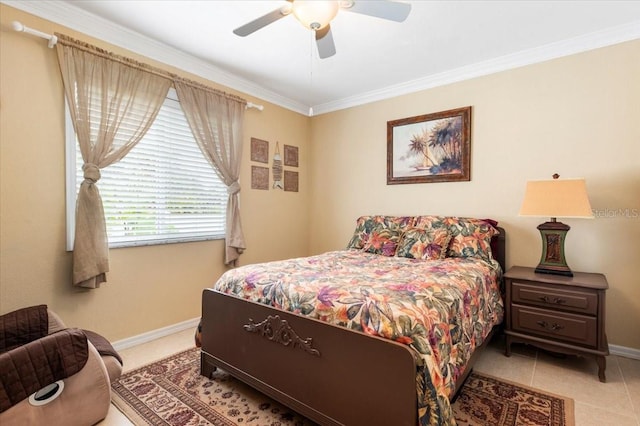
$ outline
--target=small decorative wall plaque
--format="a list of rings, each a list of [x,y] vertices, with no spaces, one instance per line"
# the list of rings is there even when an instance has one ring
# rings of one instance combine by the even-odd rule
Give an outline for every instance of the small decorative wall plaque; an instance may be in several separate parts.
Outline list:
[[[298,167],[298,147],[294,146],[286,145],[284,145],[284,165],[287,166]]]
[[[251,161],[254,161],[264,163],[268,163],[269,145],[269,141],[262,140],[255,138],[251,138],[251,147],[250,151],[251,153]]]
[[[272,168],[273,177],[274,181],[273,186],[274,189],[283,189],[282,175],[283,169],[281,156],[279,150],[279,145],[276,141],[276,147],[273,159]]]
[[[298,192],[298,172],[285,170],[284,173],[284,191]]]
[[[251,175],[251,189],[268,190],[269,188],[269,171],[268,167],[252,166]]]

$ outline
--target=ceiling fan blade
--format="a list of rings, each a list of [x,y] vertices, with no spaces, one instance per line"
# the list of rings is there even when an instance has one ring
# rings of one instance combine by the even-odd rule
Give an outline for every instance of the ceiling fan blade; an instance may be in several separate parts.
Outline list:
[[[407,3],[401,3],[390,1],[363,1],[353,0],[352,4],[343,9],[352,12],[367,15],[398,22],[404,21],[408,16],[411,10],[411,5]]]
[[[249,35],[258,30],[288,15],[291,11],[290,6],[284,6],[284,7],[274,10],[252,21],[233,30],[233,33],[239,36],[243,37]]]
[[[330,57],[336,54],[335,46],[331,30],[330,25],[328,25],[322,29],[315,32],[316,43],[317,45],[319,56],[322,59]]]

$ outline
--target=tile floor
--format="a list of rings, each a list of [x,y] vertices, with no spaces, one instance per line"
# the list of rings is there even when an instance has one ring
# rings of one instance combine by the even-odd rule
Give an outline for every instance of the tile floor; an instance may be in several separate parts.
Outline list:
[[[475,367],[476,371],[569,397],[574,398],[576,426],[640,426],[640,361],[613,355],[607,357],[607,383],[600,383],[597,376],[597,365],[593,359],[580,357],[555,357],[526,345],[513,345],[512,356],[508,358],[503,355],[504,349],[503,339],[497,337],[484,352]],[[125,371],[130,370],[193,346],[193,330],[186,330],[163,338],[121,351],[125,366]],[[131,425],[130,421],[116,408],[112,406],[106,419],[99,423],[100,426],[116,426]]]

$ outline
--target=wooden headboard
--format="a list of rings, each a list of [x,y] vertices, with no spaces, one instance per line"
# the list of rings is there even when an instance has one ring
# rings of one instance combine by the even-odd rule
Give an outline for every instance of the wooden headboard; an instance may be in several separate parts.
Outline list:
[[[492,239],[491,246],[493,256],[498,262],[502,268],[503,271],[506,271],[506,233],[505,229],[501,227],[496,227],[501,233]]]

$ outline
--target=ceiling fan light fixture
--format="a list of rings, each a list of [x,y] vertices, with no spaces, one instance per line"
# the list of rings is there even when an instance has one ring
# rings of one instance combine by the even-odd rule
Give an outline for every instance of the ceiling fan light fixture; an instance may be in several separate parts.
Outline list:
[[[339,1],[300,0],[293,0],[293,14],[305,27],[316,31],[326,27],[336,15],[339,9]]]
[[[411,4],[387,0],[366,1],[350,0],[336,0],[332,1],[318,0],[287,0],[286,5],[259,17],[233,30],[234,34],[243,37],[247,36],[291,14],[305,27],[314,31],[314,36],[318,51],[318,55],[320,59],[328,58],[336,54],[336,50],[330,24],[341,8],[353,13],[365,15],[397,22],[402,22],[407,18],[411,9]]]

